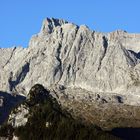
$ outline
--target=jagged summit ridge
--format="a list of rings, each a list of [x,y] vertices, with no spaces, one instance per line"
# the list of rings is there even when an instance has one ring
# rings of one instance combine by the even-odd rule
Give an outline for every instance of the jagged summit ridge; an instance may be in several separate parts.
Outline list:
[[[0,86],[1,90],[11,92],[27,93],[34,84],[39,83],[47,87],[52,87],[58,85],[62,85],[67,88],[80,88],[85,89],[92,92],[112,93],[116,93],[128,95],[130,94],[139,96],[140,86],[139,88],[140,80],[140,61],[140,57],[139,53],[140,49],[140,34],[130,34],[122,31],[118,31],[106,34],[92,31],[87,27],[83,25],[82,26],[78,26],[72,23],[68,23],[68,22],[64,20],[52,19],[44,19],[42,27],[40,33],[39,33],[31,38],[28,48],[16,48],[0,49],[0,58],[1,62],[0,67],[0,79],[1,81]]]
[[[66,21],[61,19],[47,18],[43,20],[42,29],[41,27],[41,32],[48,33],[52,33],[54,28],[58,26],[62,26],[64,24],[69,23]]]

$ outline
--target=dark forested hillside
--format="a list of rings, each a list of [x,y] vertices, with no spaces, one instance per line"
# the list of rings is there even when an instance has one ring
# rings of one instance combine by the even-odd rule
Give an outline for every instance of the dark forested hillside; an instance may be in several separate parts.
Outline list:
[[[16,127],[14,127],[10,124],[6,123],[1,127],[0,134],[1,137],[7,137],[11,140],[13,136],[15,136],[19,138],[19,140],[94,140],[115,140],[119,139],[109,134],[104,132],[99,128],[91,124],[83,124],[80,120],[76,120],[66,111],[61,109],[61,107],[55,99],[49,93],[42,85],[36,84],[36,85],[32,87],[29,93],[28,98],[28,99],[21,104],[23,104],[28,108],[29,108],[28,120],[26,124],[22,126]],[[16,111],[18,107],[14,108],[12,112],[16,112]]]

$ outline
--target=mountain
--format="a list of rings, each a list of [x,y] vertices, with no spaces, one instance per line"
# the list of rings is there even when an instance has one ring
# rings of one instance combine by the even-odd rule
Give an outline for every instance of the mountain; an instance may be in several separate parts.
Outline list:
[[[80,120],[82,123],[98,125],[102,130],[109,131],[113,130],[115,128],[139,128],[140,126],[140,95],[139,97],[140,88],[140,34],[130,34],[125,31],[120,30],[109,33],[102,33],[90,30],[87,26],[83,25],[79,26],[61,19],[47,18],[43,22],[40,32],[32,37],[27,48],[18,47],[8,48],[1,48],[0,51],[0,92],[0,101],[1,105],[0,109],[5,111],[0,118],[1,125],[6,120],[9,113],[11,117],[10,110],[25,100],[31,88],[38,83],[42,85],[49,91],[51,96],[56,99],[62,110],[67,110],[71,115],[73,119]],[[28,118],[21,119],[29,112],[22,106],[21,108],[22,114],[18,116],[11,116],[18,120],[15,125],[24,125]]]
[[[140,56],[139,52],[140,40],[140,34],[129,34],[124,31],[117,31],[110,33],[102,33],[91,31],[88,27],[84,25],[78,26],[72,23],[68,23],[67,21],[56,19],[48,19],[48,18],[43,21],[43,24],[41,30],[38,34],[33,36],[30,41],[28,48],[16,47],[6,49],[1,47],[0,52],[0,58],[1,62],[0,67],[0,77],[1,81],[0,86],[1,91],[12,92],[16,92],[21,94],[25,94],[29,92],[29,90],[34,84],[39,83],[49,88],[59,85],[66,87],[73,88],[80,88],[94,93],[113,94],[120,94],[124,96],[128,100],[125,100],[126,104],[139,104],[140,79],[139,74],[140,65],[139,62]]]

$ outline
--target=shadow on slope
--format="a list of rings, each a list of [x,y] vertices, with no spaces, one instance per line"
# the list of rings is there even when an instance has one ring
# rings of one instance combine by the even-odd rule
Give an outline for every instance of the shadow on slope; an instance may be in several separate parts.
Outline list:
[[[0,91],[0,97],[3,97],[3,104],[0,108],[0,125],[6,120],[12,108],[13,108],[19,103],[25,100],[26,98],[25,97],[20,95],[16,95],[16,97],[11,95],[12,94],[8,94],[10,93]]]
[[[132,50],[127,50],[132,54],[138,59],[140,59],[140,52],[137,53]]]
[[[115,128],[111,131],[111,135],[112,134],[123,139],[124,140],[140,140],[140,128]]]
[[[21,140],[73,140],[94,140],[92,139],[99,140],[118,140],[118,138],[110,134],[103,131],[98,127],[92,124],[86,124],[82,122],[82,121],[78,119],[74,119],[67,111],[62,109],[60,104],[57,101],[50,93],[50,92],[41,85],[40,84],[36,84],[31,88],[29,92],[28,97],[24,102],[18,106],[15,107],[11,113],[17,115],[23,111],[19,109],[19,113],[17,108],[21,105],[24,105],[25,109],[29,110],[28,114],[26,115],[27,121],[25,124],[17,127],[13,127],[12,124],[8,124],[8,123],[2,126],[0,130],[0,136],[3,137],[11,139],[14,137],[12,136],[16,136]]]

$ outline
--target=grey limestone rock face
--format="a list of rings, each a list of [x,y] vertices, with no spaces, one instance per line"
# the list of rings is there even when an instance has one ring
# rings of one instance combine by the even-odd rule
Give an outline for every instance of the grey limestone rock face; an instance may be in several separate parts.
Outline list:
[[[139,100],[140,84],[140,34],[130,34],[124,31],[117,31],[109,33],[103,33],[92,31],[88,27],[84,25],[78,26],[72,23],[68,23],[67,21],[56,19],[48,19],[48,18],[43,21],[43,24],[40,33],[32,37],[29,43],[29,47],[27,48],[17,47],[5,49],[0,49],[0,81],[0,90],[8,92],[16,92],[20,94],[27,94],[30,88],[37,83],[41,84],[48,88],[53,86],[60,85],[71,88],[81,88],[91,92],[94,94],[95,92],[104,94],[111,93],[122,94],[129,97],[129,95],[133,96],[133,101],[134,99]]]

